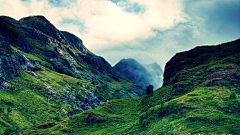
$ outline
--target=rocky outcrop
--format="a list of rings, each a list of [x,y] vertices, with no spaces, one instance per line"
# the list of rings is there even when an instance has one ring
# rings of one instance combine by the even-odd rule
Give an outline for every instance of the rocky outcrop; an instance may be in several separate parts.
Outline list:
[[[185,85],[186,86],[190,86],[195,87],[203,83],[205,86],[222,85],[228,84],[225,82],[237,83],[238,73],[239,59],[238,59],[240,52],[240,38],[238,40],[223,44],[215,46],[205,46],[197,47],[191,50],[184,52],[178,53],[168,61],[165,67],[164,77],[164,81],[163,86],[174,84],[174,88],[179,88],[186,89]]]
[[[20,71],[19,73],[20,67],[20,63],[18,62],[16,57],[10,47],[10,46],[5,40],[1,34],[0,35],[0,87],[1,87],[7,79],[10,79],[14,77],[19,75]]]
[[[223,84],[228,81],[233,82],[237,82],[236,78],[237,76],[238,70],[237,66],[233,64],[234,65],[228,65],[224,67],[215,67],[208,70],[207,75],[207,80],[205,82],[205,86],[208,86],[219,85]]]
[[[80,109],[85,110],[86,110],[98,107],[100,105],[104,102],[100,101],[99,97],[95,96],[93,90],[92,92],[88,90],[82,91],[78,91],[80,92],[76,93],[70,89],[68,85],[66,85],[63,89],[66,91],[68,91],[68,93],[69,94],[59,93],[59,91],[55,91],[55,90],[48,86],[49,90],[49,93],[47,95],[48,101],[52,98],[56,99],[60,99],[60,101],[67,103],[65,104],[74,105],[76,101],[77,103],[77,105]]]
[[[53,38],[58,40],[60,42],[66,42],[66,39],[60,31],[52,24],[43,16],[35,16],[33,17],[26,17],[19,20],[20,23],[24,25],[29,26],[31,28],[33,28],[39,30],[46,35],[47,35]]]
[[[11,49],[10,44],[7,43],[2,35],[0,34],[0,71],[0,88],[2,88],[3,84],[5,84],[5,81],[14,77],[19,76],[21,67],[27,71],[37,71],[41,70],[41,68],[33,66],[32,62],[29,60],[23,55],[19,53],[15,52]]]
[[[102,104],[104,103],[101,101],[100,100],[97,96],[95,96],[93,92],[88,91],[84,91],[88,94],[87,95],[85,98],[85,102],[83,102],[79,101],[78,106],[83,110],[91,109],[97,107]]]

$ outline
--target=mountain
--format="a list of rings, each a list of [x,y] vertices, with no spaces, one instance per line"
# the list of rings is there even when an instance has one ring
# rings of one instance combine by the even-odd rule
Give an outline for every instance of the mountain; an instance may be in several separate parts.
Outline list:
[[[149,85],[153,85],[155,89],[160,87],[162,83],[162,78],[163,72],[161,68],[157,63],[150,64],[146,65],[148,64],[143,65],[137,62],[136,60],[130,58],[128,59],[123,59],[118,62],[113,68],[120,73],[126,78],[132,82],[140,85],[144,88]]]
[[[70,118],[58,123],[51,124],[52,121],[26,130],[22,133],[31,134],[98,134],[158,134],[240,134],[240,86],[240,39],[234,41],[217,45],[197,47],[188,51],[178,53],[167,62],[164,73],[164,82],[163,86],[154,92],[153,95],[145,95],[139,98],[118,99],[114,99],[107,102],[94,109],[84,111],[84,112],[74,115]],[[42,128],[43,125],[49,125],[48,127]]]
[[[0,16],[0,113],[1,117],[0,122],[0,134],[11,134],[12,128],[15,131],[29,128],[40,124],[49,121],[55,122],[69,117],[84,110],[95,108],[109,100],[117,98],[134,98],[142,96],[145,92],[140,86],[127,81],[125,78],[112,68],[110,64],[102,57],[96,55],[89,51],[83,44],[82,40],[68,32],[59,30],[49,21],[43,16],[31,16],[20,19],[19,21],[7,16]]]
[[[155,62],[151,64],[143,64],[143,65],[152,76],[153,79],[151,80],[153,80],[152,85],[153,85],[155,89],[157,89],[161,87],[163,83],[163,77],[162,79],[163,73],[163,71],[161,67]]]
[[[240,39],[226,43],[216,45],[200,46],[184,52],[180,52],[173,56],[166,64],[164,74],[163,86],[150,94],[143,95],[144,91],[140,86],[130,82],[113,68],[101,57],[97,56],[91,52],[82,44],[82,40],[70,33],[59,31],[44,16],[32,16],[24,18],[19,21],[5,16],[0,16],[0,81],[1,85],[0,96],[0,133],[5,135],[14,134],[83,134],[99,135],[108,134],[174,134],[240,134]],[[152,73],[142,66],[140,67],[146,72]]]

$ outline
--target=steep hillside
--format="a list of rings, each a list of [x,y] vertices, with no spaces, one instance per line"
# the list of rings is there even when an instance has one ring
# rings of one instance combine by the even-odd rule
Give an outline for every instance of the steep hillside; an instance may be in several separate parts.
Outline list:
[[[9,17],[1,16],[0,20],[1,26],[1,36],[3,39],[6,46],[10,46],[13,50],[27,59],[29,59],[29,64],[33,65],[38,64],[56,72],[68,75],[79,79],[83,79],[96,84],[104,85],[109,83],[109,89],[113,92],[122,90],[122,86],[118,87],[111,86],[111,82],[120,82],[124,81],[126,82],[122,76],[116,72],[104,58],[97,56],[92,53],[83,45],[81,40],[71,33],[60,31],[53,26],[45,17],[41,16],[26,17],[17,21]],[[125,93],[130,93],[124,96],[128,97],[133,97],[130,95],[137,95],[141,96],[143,94],[143,90],[140,89],[139,91],[130,91],[132,92],[125,91]],[[41,70],[40,66],[38,70]]]
[[[55,126],[44,128],[35,127],[30,130],[25,130],[24,133],[41,134],[96,134],[144,134],[231,134],[240,134],[240,93],[239,89],[240,83],[240,69],[239,65],[240,61],[240,39],[235,41],[215,46],[207,46],[197,47],[188,51],[176,54],[166,65],[164,75],[164,86],[155,91],[153,95],[145,95],[142,97],[134,99],[115,99],[107,102],[95,109],[85,111],[79,114],[73,115],[71,118],[61,122],[55,123]]]
[[[32,16],[23,18],[18,21],[12,18],[5,16],[0,16],[0,117],[0,134],[12,134],[21,130],[29,128],[50,121],[54,122],[63,120],[74,114],[78,113],[84,110],[95,108],[100,105],[109,100],[117,98],[135,98],[143,95],[144,91],[140,86],[129,82],[112,68],[110,64],[103,58],[95,55],[84,46],[81,39],[68,32],[60,31],[43,16]]]
[[[130,58],[128,59],[123,59],[116,64],[113,68],[120,73],[126,78],[132,82],[140,85],[144,88],[149,85],[153,85],[155,89],[159,88],[162,84],[162,77],[163,73],[161,67],[156,63],[145,65],[143,65],[137,62],[136,60]]]

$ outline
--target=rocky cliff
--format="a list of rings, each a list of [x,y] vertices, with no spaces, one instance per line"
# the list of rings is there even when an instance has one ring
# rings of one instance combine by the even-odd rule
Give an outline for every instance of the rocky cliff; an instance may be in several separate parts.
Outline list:
[[[165,67],[164,77],[164,81],[163,86],[166,86],[174,84],[173,89],[176,91],[186,92],[196,87],[202,86],[206,86],[223,85],[230,87],[235,87],[235,85],[239,84],[239,68],[238,70],[239,63],[240,43],[240,39],[234,41],[215,46],[205,46],[197,47],[188,51],[184,52],[178,53],[168,61]]]

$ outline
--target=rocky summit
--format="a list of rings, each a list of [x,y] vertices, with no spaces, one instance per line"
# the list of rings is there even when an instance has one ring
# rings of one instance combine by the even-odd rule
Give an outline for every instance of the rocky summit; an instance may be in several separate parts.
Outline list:
[[[20,19],[19,21],[6,16],[0,16],[0,134],[8,135],[17,134],[54,134],[58,135],[65,134],[101,135],[110,134],[129,134],[133,135],[148,134],[184,135],[189,134],[240,134],[240,39],[233,41],[216,45],[210,45],[200,46],[184,52],[179,52],[169,60],[166,64],[163,77],[163,86],[154,91],[149,85],[145,91],[141,85],[148,85],[154,82],[158,82],[156,88],[161,85],[159,77],[162,73],[161,68],[156,63],[149,65],[142,65],[132,59],[123,59],[113,68],[104,58],[97,56],[91,52],[83,45],[83,41],[71,33],[64,31],[60,31],[43,16],[32,16]]]

